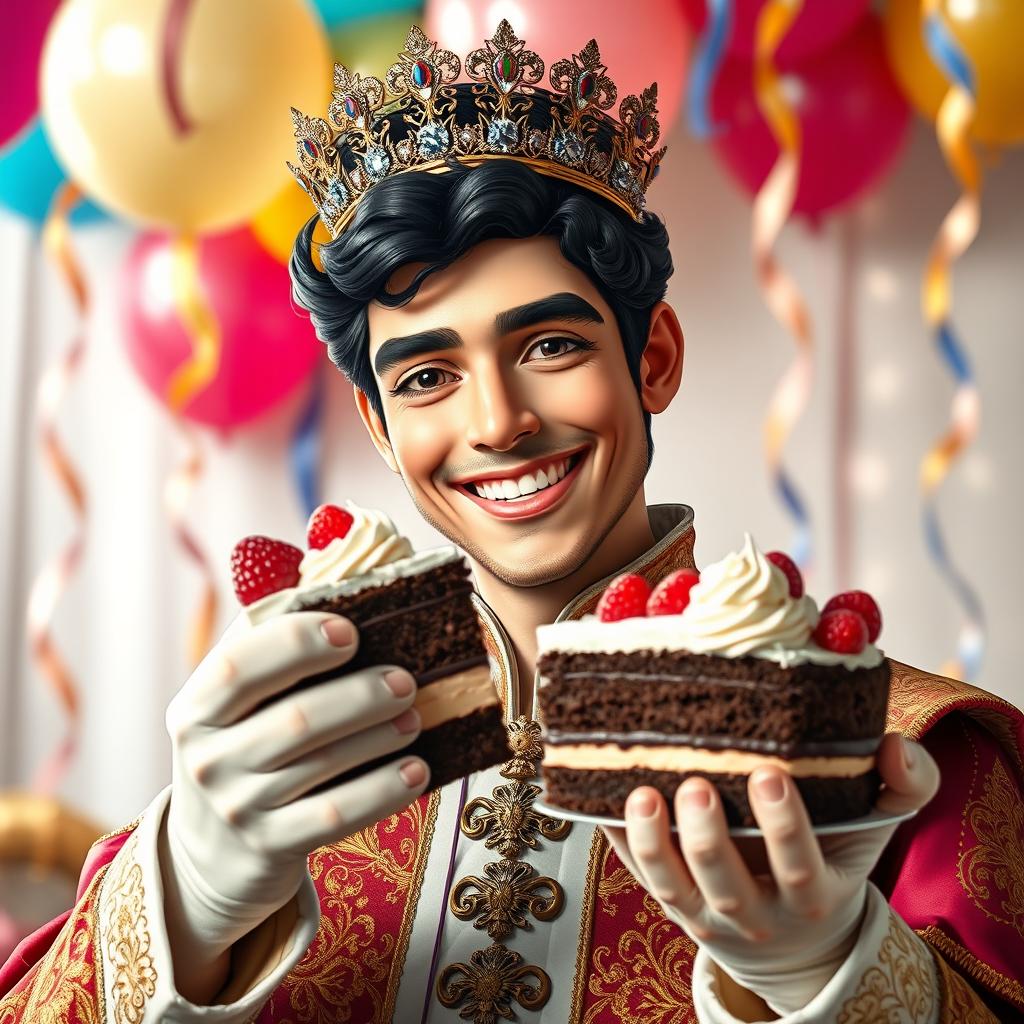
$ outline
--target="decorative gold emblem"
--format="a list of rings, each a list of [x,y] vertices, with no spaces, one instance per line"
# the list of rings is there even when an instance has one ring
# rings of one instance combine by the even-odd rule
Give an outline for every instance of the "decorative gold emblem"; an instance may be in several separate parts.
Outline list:
[[[523,780],[534,778],[537,774],[537,764],[543,755],[543,749],[540,742],[541,731],[539,723],[522,715],[507,724],[509,746],[515,756],[504,764],[499,773],[505,778]]]
[[[469,920],[475,917],[474,928],[485,929],[492,939],[501,940],[511,934],[514,928],[531,929],[532,925],[527,916],[527,911],[540,921],[549,921],[558,916],[564,906],[564,893],[561,886],[552,878],[537,875],[531,864],[509,860],[485,864],[484,873],[486,878],[471,876],[461,879],[451,891],[450,906],[454,915],[461,920]]]
[[[485,838],[485,846],[489,849],[497,849],[502,856],[512,858],[518,856],[525,847],[537,848],[539,835],[550,841],[562,841],[571,831],[571,822],[549,818],[534,810],[532,806],[541,791],[539,787],[518,781],[495,787],[491,799],[479,797],[469,802],[463,810],[460,824],[464,835],[471,839]]]
[[[460,1006],[459,1016],[476,1024],[497,1024],[498,1019],[515,1020],[512,1005],[513,1000],[526,1010],[539,1010],[547,1003],[551,990],[550,978],[540,967],[523,964],[521,955],[497,943],[471,954],[470,963],[454,963],[443,969],[438,980],[438,999],[447,1009]],[[527,979],[536,978],[536,984],[531,984]]]

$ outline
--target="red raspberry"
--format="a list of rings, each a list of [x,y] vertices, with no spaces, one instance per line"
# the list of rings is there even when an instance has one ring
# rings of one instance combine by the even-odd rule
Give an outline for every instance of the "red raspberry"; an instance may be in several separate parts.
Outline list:
[[[652,591],[645,579],[639,575],[626,573],[619,576],[612,581],[602,594],[597,607],[597,614],[600,621],[607,622],[646,615],[646,603]]]
[[[880,610],[876,602],[867,592],[856,590],[838,594],[830,599],[822,610],[822,614],[840,608],[851,610],[861,615],[867,625],[868,633],[868,642],[873,644],[878,637],[882,627],[882,619]]]
[[[346,536],[353,522],[353,517],[347,510],[331,504],[322,504],[311,514],[307,527],[307,544],[310,549],[322,549],[327,547],[332,540]]]
[[[863,650],[868,641],[868,628],[863,618],[856,612],[848,609],[839,608],[822,614],[813,635],[814,641],[821,647],[827,650],[843,654],[856,654]]]
[[[649,616],[675,614],[681,613],[688,605],[690,598],[690,590],[699,580],[699,572],[691,569],[681,569],[666,576],[658,583],[647,602],[645,613]]]
[[[231,555],[231,571],[235,592],[240,602],[246,606],[267,595],[297,584],[300,578],[299,565],[304,555],[301,549],[285,542],[264,536],[255,535],[243,538],[234,548]]]
[[[798,567],[788,555],[779,551],[773,551],[766,554],[767,559],[781,570],[786,577],[789,585],[790,597],[799,598],[804,595],[804,586],[802,576]]]

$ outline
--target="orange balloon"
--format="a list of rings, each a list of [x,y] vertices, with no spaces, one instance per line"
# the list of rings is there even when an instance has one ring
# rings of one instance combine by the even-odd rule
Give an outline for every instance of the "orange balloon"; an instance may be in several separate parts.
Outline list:
[[[290,177],[284,162],[296,156],[289,106],[317,111],[330,90],[331,65],[325,31],[304,0],[66,0],[51,25],[41,63],[42,112],[47,133],[65,170],[89,195],[123,216],[154,226],[193,232],[221,231],[243,223],[280,190]]]
[[[1020,0],[941,0],[941,17],[970,62],[976,80],[976,112],[971,131],[972,139],[988,144],[1011,145],[1024,142],[1024,62],[1021,58],[1021,43],[1024,38],[1024,2]],[[950,84],[932,59],[925,45],[922,29],[920,0],[888,0],[884,17],[886,44],[891,64],[902,89],[912,104],[930,120],[934,120]]]
[[[291,256],[297,234],[311,216],[317,216],[317,222],[313,232],[314,252],[317,243],[324,244],[331,242],[331,238],[308,194],[293,180],[292,184],[287,185],[268,205],[261,209],[251,223],[251,229],[262,246],[278,261],[287,264]]]

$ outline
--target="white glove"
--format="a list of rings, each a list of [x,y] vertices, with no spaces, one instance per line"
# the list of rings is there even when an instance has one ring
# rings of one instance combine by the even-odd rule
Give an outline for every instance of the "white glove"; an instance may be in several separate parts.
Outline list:
[[[897,825],[816,837],[796,787],[783,771],[760,768],[752,776],[749,791],[752,809],[765,838],[736,842],[729,836],[719,797],[706,780],[691,777],[678,789],[675,802],[679,836],[670,836],[666,804],[656,791],[646,788],[634,792],[627,803],[627,829],[605,829],[621,860],[675,922],[739,985],[761,997],[777,1013],[784,1016],[805,1006],[826,986],[855,944],[866,905],[867,878]],[[918,809],[930,800],[939,786],[938,766],[924,748],[890,733],[880,746],[876,761],[885,786],[875,806],[896,814]],[[781,800],[768,800],[758,789],[757,782],[767,776],[779,777],[785,786]],[[688,794],[707,793],[710,801],[704,808],[686,801]],[[653,814],[642,816],[644,796],[653,796]]]
[[[173,873],[190,942],[189,956],[217,956],[286,903],[297,891],[307,872],[307,854],[404,808],[425,790],[429,770],[420,758],[397,759],[352,780],[309,796],[309,790],[352,768],[405,747],[420,731],[420,719],[412,707],[416,687],[408,671],[378,666],[343,675],[340,668],[353,657],[359,640],[351,622],[319,611],[280,615],[251,628],[244,616],[236,620],[167,707],[166,722],[172,742],[173,767],[171,801],[165,822],[168,859],[161,870]],[[337,667],[339,677],[285,694],[300,679]]]

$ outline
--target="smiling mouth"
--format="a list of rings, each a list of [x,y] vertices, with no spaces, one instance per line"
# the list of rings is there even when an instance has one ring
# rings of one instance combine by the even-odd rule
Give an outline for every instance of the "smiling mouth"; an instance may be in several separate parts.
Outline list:
[[[456,488],[478,505],[499,518],[512,519],[538,515],[551,509],[568,491],[578,475],[579,468],[587,456],[589,449],[583,449],[542,463],[535,469],[527,473],[487,478],[456,484]]]

